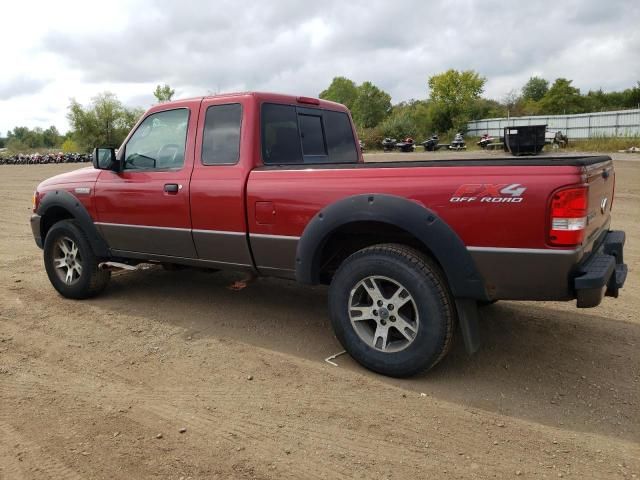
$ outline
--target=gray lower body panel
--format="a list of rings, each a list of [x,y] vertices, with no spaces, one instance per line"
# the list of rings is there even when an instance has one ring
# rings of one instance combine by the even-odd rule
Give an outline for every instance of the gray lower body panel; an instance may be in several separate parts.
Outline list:
[[[296,252],[299,240],[299,237],[280,236],[272,235],[250,234],[250,241],[252,250],[258,270],[265,275],[290,278],[295,278],[295,266]]]
[[[199,259],[195,258],[188,258],[165,255],[152,254],[119,250],[112,250],[112,256],[117,257],[163,263],[172,263],[194,267],[225,270],[255,271],[252,265],[237,264]]]
[[[250,250],[246,232],[219,231],[104,223],[96,223],[114,256],[223,269],[253,269],[252,251],[256,261],[257,269],[264,275],[291,278],[295,278],[295,258],[299,237],[256,234],[250,234],[251,250]]]
[[[112,250],[118,250],[163,255],[168,255],[189,258],[196,258],[196,253],[190,229],[147,226],[104,223],[96,223],[100,233]]]
[[[195,246],[199,259],[218,262],[243,265],[253,265],[249,249],[245,232],[239,232],[200,230],[193,230],[192,233]]]
[[[571,280],[582,255],[582,250],[548,250],[469,247],[468,249],[485,283],[486,289],[491,299],[518,300],[570,300],[575,298]]]

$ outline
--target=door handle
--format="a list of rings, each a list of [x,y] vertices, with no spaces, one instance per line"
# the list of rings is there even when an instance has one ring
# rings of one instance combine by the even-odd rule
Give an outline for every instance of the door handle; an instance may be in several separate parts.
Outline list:
[[[170,183],[164,185],[164,191],[168,193],[176,193],[181,189],[181,185],[177,184]]]

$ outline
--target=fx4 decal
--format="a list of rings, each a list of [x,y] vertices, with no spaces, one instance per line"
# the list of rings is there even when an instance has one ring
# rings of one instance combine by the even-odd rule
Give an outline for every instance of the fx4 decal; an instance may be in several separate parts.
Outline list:
[[[474,202],[489,203],[522,203],[524,199],[523,195],[527,188],[519,184],[515,183],[513,184],[466,184],[459,186],[450,199],[451,203],[470,203]]]

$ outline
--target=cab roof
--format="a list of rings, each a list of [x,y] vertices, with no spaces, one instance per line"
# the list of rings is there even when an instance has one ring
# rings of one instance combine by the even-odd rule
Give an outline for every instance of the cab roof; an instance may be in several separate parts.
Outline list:
[[[233,92],[174,100],[161,104],[165,106],[175,103],[181,103],[201,101],[207,99],[232,98],[252,96],[260,102],[267,102],[305,106],[311,108],[316,107],[339,111],[349,111],[344,105],[334,102],[317,98],[276,93],[266,92]]]

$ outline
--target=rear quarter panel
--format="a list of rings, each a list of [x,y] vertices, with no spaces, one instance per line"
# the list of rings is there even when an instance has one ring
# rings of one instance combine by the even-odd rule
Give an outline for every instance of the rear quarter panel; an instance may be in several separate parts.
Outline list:
[[[569,166],[440,166],[392,167],[364,165],[360,168],[344,168],[274,169],[260,168],[251,172],[248,185],[248,216],[249,230],[253,233],[273,235],[300,236],[310,219],[324,207],[347,196],[366,193],[382,193],[405,197],[432,210],[454,229],[467,246],[518,248],[546,248],[547,209],[550,193],[561,186],[580,183],[582,178],[580,168]],[[465,195],[475,200],[453,201],[460,188],[465,186],[467,192],[489,192],[503,189],[511,185],[519,185],[523,190],[519,203],[501,202],[497,203],[480,200],[488,194]],[[272,202],[275,213],[271,225],[256,222],[256,202]]]

